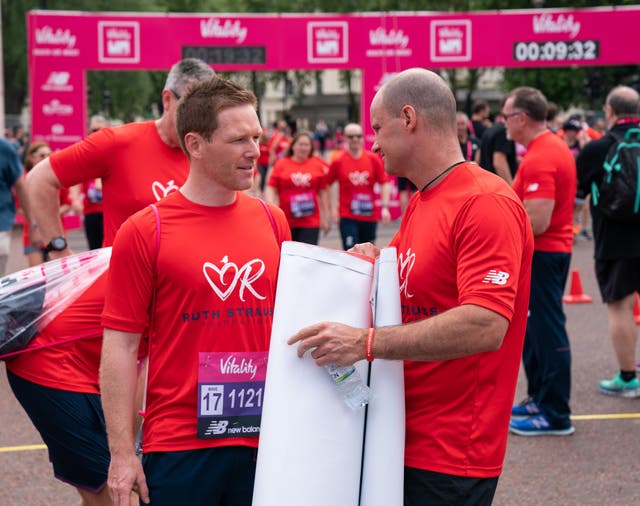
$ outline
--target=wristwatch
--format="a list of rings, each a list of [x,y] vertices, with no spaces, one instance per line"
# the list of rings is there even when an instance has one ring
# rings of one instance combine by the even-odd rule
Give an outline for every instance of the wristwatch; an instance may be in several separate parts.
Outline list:
[[[67,247],[67,242],[65,238],[61,236],[57,236],[52,238],[50,242],[46,245],[45,250],[46,252],[57,251],[64,251]]]

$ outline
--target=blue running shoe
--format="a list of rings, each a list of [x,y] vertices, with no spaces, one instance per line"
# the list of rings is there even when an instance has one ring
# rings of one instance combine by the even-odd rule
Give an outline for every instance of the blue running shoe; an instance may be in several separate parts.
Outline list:
[[[509,431],[512,433],[523,436],[544,436],[546,435],[559,436],[572,435],[575,431],[575,427],[571,425],[565,428],[554,428],[544,414],[541,414],[521,420],[511,420],[509,427]]]
[[[512,407],[511,416],[511,420],[522,420],[527,418],[533,416],[540,414],[541,412],[536,403],[530,398],[527,398],[520,403]]]

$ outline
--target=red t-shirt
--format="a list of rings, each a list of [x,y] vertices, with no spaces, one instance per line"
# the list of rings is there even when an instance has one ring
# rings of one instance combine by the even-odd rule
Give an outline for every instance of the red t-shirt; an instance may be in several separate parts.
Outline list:
[[[518,169],[512,188],[523,201],[530,199],[550,199],[555,201],[549,226],[546,231],[535,237],[535,251],[571,253],[573,245],[573,213],[575,197],[577,186],[577,171],[574,157],[565,142],[548,130],[532,140],[527,147],[527,152]]]
[[[318,197],[318,192],[325,189],[327,185],[327,172],[326,165],[318,158],[312,157],[301,163],[295,161],[288,157],[277,161],[274,165],[268,184],[277,190],[279,199],[279,204],[286,215],[290,228],[316,228],[320,226],[320,215]]]
[[[264,142],[260,142],[259,147],[259,151],[260,153],[256,163],[259,166],[269,166],[269,161],[270,145],[268,140]]]
[[[168,147],[159,137],[154,121],[134,123],[112,128],[103,128],[78,143],[51,155],[50,159],[54,172],[64,186],[72,186],[88,179],[103,178],[104,246],[111,245],[119,227],[128,217],[183,184],[188,174],[189,166],[188,160],[181,149]],[[40,350],[27,352],[11,360],[9,367],[16,375],[47,387],[87,393],[98,393],[101,339],[87,339],[49,347]],[[77,334],[76,321],[84,327],[92,327],[97,333],[102,334],[101,314],[104,302],[105,283],[95,283],[80,300],[71,305],[59,318],[66,325],[53,327],[49,326],[35,338],[34,344],[59,341],[70,334]],[[66,367],[60,368],[60,363],[66,363]]]
[[[147,396],[144,430],[144,452],[175,451],[231,445],[257,446],[257,437],[196,439],[198,395],[199,352],[237,352],[268,351],[280,250],[279,241],[290,240],[290,233],[282,212],[270,205],[278,230],[277,238],[262,204],[257,200],[238,191],[235,204],[222,207],[206,207],[189,201],[178,191],[158,204],[161,225],[159,253],[156,259],[156,218],[152,209],[144,209],[125,222],[117,235],[112,256],[103,319],[104,327],[132,333],[142,333],[150,324],[149,309],[151,305],[154,284],[157,288],[154,314],[149,340],[149,360]],[[158,280],[154,283],[154,271]]]
[[[34,345],[45,345],[59,342],[68,338],[84,336],[83,338],[69,342],[23,353],[6,360],[7,369],[21,378],[46,387],[75,392],[98,394],[99,390],[98,368],[99,368],[102,338],[101,312],[104,302],[104,294],[106,287],[106,275],[103,275],[92,285],[72,304],[40,332],[33,342]]]
[[[90,179],[102,178],[104,225],[104,246],[110,246],[120,225],[130,216],[150,203],[155,202],[181,186],[187,178],[189,167],[188,159],[180,148],[172,148],[163,142],[159,135],[154,120],[140,123],[134,123],[112,128],[103,128],[85,139],[65,149],[51,155],[50,160],[53,170],[63,186],[71,186]]]
[[[102,196],[102,190],[96,184],[96,179],[90,180],[82,183],[83,205],[83,214],[86,215],[98,213],[103,213]]]
[[[331,163],[329,173],[329,185],[338,180],[339,188],[339,217],[362,221],[373,222],[377,221],[379,214],[379,207],[374,190],[375,183],[383,184],[389,181],[380,157],[369,151],[364,150],[360,158],[353,158],[349,152],[345,152]]]
[[[461,305],[472,304],[492,310],[510,321],[509,327],[499,350],[447,361],[433,362],[405,361],[406,429],[405,464],[410,467],[460,476],[493,477],[500,475],[506,450],[508,424],[515,391],[527,319],[533,238],[526,212],[515,194],[502,179],[468,162],[458,167],[433,189],[417,192],[411,199],[399,230],[390,244],[398,249],[402,318],[404,323],[429,318]]]
[[[269,140],[268,143],[270,152],[272,149],[275,154],[277,159],[284,157],[286,152],[289,147],[291,143],[291,137],[281,132],[276,130]]]

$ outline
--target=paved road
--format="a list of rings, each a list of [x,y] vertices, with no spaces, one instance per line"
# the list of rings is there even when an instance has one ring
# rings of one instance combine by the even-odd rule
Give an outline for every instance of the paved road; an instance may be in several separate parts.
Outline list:
[[[640,504],[640,399],[633,400],[604,397],[597,392],[597,381],[612,374],[616,364],[607,336],[606,311],[600,302],[593,273],[592,242],[578,242],[574,252],[571,266],[579,270],[585,292],[594,297],[594,304],[565,305],[573,353],[573,380],[572,403],[576,432],[573,436],[526,438],[510,435],[505,466],[494,502],[495,506],[536,506],[540,505],[587,506]],[[41,440],[9,390],[4,372],[0,364],[0,506],[66,506],[79,504],[74,490],[54,479]],[[24,267],[16,239],[10,266],[16,270]],[[335,231],[321,241],[321,245],[338,248],[339,242]],[[395,230],[394,225],[380,230],[380,244],[386,244]],[[71,242],[77,250],[85,248],[81,234],[71,234]],[[524,397],[525,383],[521,373],[517,398]]]

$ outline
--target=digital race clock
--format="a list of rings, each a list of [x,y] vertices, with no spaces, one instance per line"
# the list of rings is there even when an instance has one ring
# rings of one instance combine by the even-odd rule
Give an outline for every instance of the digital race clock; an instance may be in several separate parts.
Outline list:
[[[211,64],[234,64],[261,65],[266,63],[266,48],[263,46],[184,46],[182,49],[182,58],[197,58]]]
[[[596,40],[576,40],[574,41],[553,41],[515,42],[513,48],[513,56],[515,61],[522,62],[555,61],[565,61],[569,62],[586,61],[594,60],[600,58],[600,42]]]

